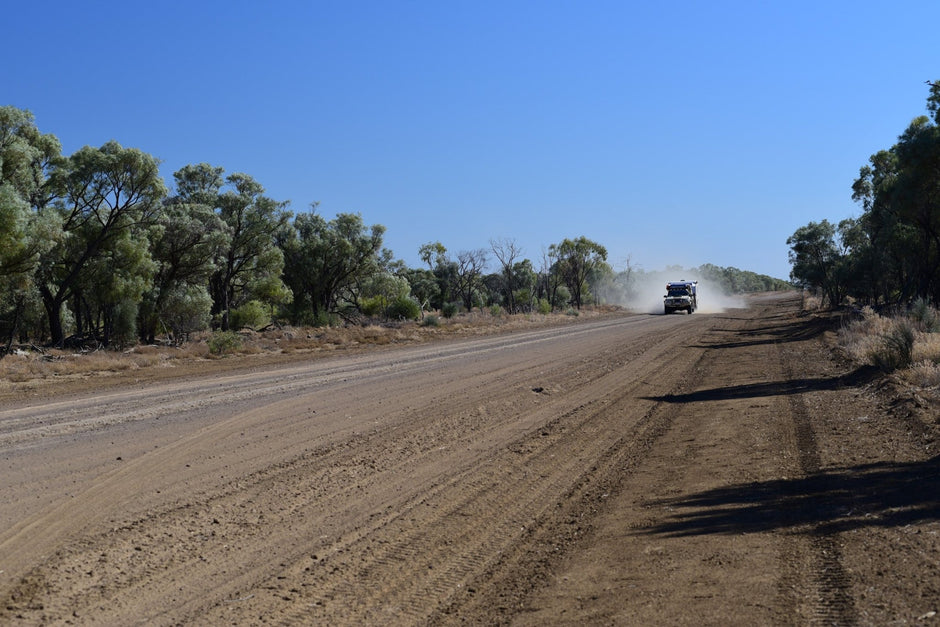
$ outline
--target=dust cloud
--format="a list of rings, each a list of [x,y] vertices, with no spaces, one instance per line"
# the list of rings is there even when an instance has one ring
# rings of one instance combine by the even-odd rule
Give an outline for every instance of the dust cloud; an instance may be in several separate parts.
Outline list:
[[[666,283],[672,281],[698,281],[697,291],[698,313],[721,313],[729,309],[747,307],[743,297],[725,293],[717,283],[685,271],[677,273],[673,272],[649,272],[635,273],[630,277],[624,292],[624,302],[620,304],[626,308],[639,313],[664,314],[663,301]]]

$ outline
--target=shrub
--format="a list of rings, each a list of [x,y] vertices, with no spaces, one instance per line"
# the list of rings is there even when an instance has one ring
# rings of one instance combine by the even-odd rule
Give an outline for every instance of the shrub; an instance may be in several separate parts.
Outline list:
[[[230,331],[217,331],[210,336],[207,341],[209,347],[210,353],[217,355],[221,355],[233,352],[241,347],[241,338],[237,333]]]
[[[452,302],[442,304],[441,312],[443,317],[447,319],[454,317],[459,309],[459,304]]]
[[[387,314],[390,319],[403,320],[416,320],[420,318],[421,314],[421,309],[419,304],[413,299],[407,296],[399,296],[392,301],[387,309]]]
[[[185,286],[174,289],[166,296],[161,316],[166,325],[171,329],[175,339],[180,340],[192,332],[208,329],[211,319],[211,313],[212,299],[204,287]]]
[[[422,322],[422,326],[429,327],[436,327],[440,326],[440,320],[438,316],[432,314],[426,316]]]
[[[230,311],[230,327],[234,329],[250,328],[255,329],[263,327],[270,323],[270,315],[264,304],[256,300],[252,300]]]
[[[381,315],[386,304],[386,300],[383,296],[366,297],[362,299],[360,305],[360,309],[365,316],[374,317]]]
[[[501,306],[497,304],[490,305],[489,312],[492,317],[500,317],[503,311]]]
[[[908,379],[916,385],[927,388],[934,387],[940,388],[940,364],[928,360],[924,360],[911,366],[908,375]]]
[[[917,324],[918,328],[928,333],[934,333],[940,331],[940,313],[930,305],[926,299],[922,298],[918,298],[911,306],[910,315],[913,321]]]
[[[546,298],[541,298],[538,302],[538,311],[540,314],[547,315],[552,312],[552,307],[550,302]]]
[[[110,339],[112,343],[121,348],[136,342],[137,328],[136,322],[138,310],[138,304],[127,300],[122,300],[113,307],[113,328],[112,335]]]
[[[905,368],[911,365],[915,340],[915,330],[912,322],[904,318],[895,320],[887,332],[881,336],[882,343],[872,351],[872,360],[875,365],[886,371],[893,371],[899,368]]]

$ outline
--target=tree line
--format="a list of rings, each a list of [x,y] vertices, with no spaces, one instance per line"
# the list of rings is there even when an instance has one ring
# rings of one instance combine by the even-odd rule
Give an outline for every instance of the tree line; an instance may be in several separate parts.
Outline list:
[[[786,242],[790,247],[791,279],[804,287],[817,291],[830,306],[837,306],[849,299],[872,306],[903,305],[919,300],[935,306],[940,305],[940,82],[928,82],[927,114],[916,117],[899,137],[897,143],[872,155],[852,185],[852,198],[863,207],[859,218],[847,218],[834,225],[825,219],[799,228]]]
[[[603,245],[581,236],[550,245],[537,264],[525,257],[515,240],[492,240],[488,247],[451,254],[441,242],[430,242],[418,250],[425,267],[410,268],[382,246],[385,226],[365,224],[360,214],[341,213],[329,221],[318,213],[316,202],[306,212],[291,213],[288,203],[270,198],[261,184],[246,173],[231,173],[205,163],[187,165],[174,173],[172,189],[162,180],[155,157],[112,141],[63,156],[57,137],[39,132],[31,112],[8,106],[0,108],[0,337],[0,357],[16,342],[64,345],[124,346],[137,342],[180,341],[196,330],[259,328],[274,322],[318,326],[368,318],[417,319],[431,309],[448,316],[460,310],[489,307],[513,313],[579,308],[588,303],[615,302],[627,289],[632,270],[616,273],[608,263]],[[736,269],[714,269],[725,278],[746,276]],[[738,291],[747,291],[746,281],[739,281]]]

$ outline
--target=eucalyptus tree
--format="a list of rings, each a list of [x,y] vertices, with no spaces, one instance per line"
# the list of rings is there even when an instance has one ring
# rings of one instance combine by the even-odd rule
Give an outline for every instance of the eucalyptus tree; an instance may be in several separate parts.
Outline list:
[[[453,281],[453,288],[458,295],[467,311],[472,311],[478,295],[483,275],[487,262],[487,256],[484,248],[468,251],[462,251],[458,253],[454,268]]]
[[[514,276],[513,271],[517,260],[522,253],[522,249],[515,240],[502,238],[490,241],[490,248],[499,263],[503,298],[506,309],[513,314],[517,311],[514,294]]]
[[[836,227],[826,219],[819,222],[812,222],[798,229],[786,241],[790,247],[789,258],[791,265],[791,280],[805,288],[818,288],[827,302],[832,307],[838,306],[845,295],[845,285],[841,279],[839,271],[843,264],[844,260],[836,240]]]
[[[574,305],[579,309],[582,305],[586,289],[588,289],[587,279],[601,264],[606,262],[607,250],[603,245],[582,236],[575,239],[564,239],[561,243],[551,245],[549,249],[551,255],[557,259],[554,271],[558,273],[568,288]]]
[[[0,330],[3,340],[0,357],[9,350],[31,303],[38,301],[34,280],[34,274],[40,255],[49,249],[58,238],[60,231],[57,216],[51,215],[40,216],[35,209],[44,204],[48,191],[48,172],[61,157],[61,147],[54,135],[40,133],[30,112],[10,106],[1,106],[0,111]]]
[[[436,294],[429,294],[426,300],[430,307],[441,309],[448,298],[449,287],[453,273],[451,263],[447,257],[447,250],[441,242],[436,241],[427,243],[419,247],[419,257],[427,264],[429,270],[435,278],[437,287]]]
[[[51,340],[54,345],[63,345],[65,338],[61,311],[68,300],[73,299],[73,309],[79,317],[76,329],[80,334],[85,327],[80,316],[87,311],[88,293],[101,287],[96,283],[102,278],[101,263],[112,263],[112,280],[124,284],[114,292],[115,297],[133,300],[136,290],[148,281],[152,268],[147,254],[133,255],[128,252],[129,247],[146,248],[146,230],[154,224],[167,191],[159,174],[157,160],[138,149],[124,147],[112,140],[99,148],[85,147],[53,166],[48,178],[49,199],[37,208],[39,215],[59,220],[63,235],[42,257],[37,272],[37,283],[47,315]],[[120,304],[99,302],[97,306],[112,309]],[[126,288],[132,283],[135,287],[128,292]]]
[[[367,228],[360,214],[340,213],[330,222],[316,212],[317,205],[313,204],[311,212],[297,215],[292,228],[286,232],[281,244],[285,259],[284,278],[294,295],[293,309],[295,321],[324,324],[332,314],[349,316],[357,301],[359,284],[374,273],[384,272],[380,258],[385,227],[377,224]]]
[[[190,332],[208,327],[212,303],[208,292],[209,280],[217,269],[223,253],[230,248],[233,230],[214,210],[223,184],[222,169],[203,164],[185,166],[174,174],[177,194],[167,200],[151,236],[152,255],[157,265],[152,288],[145,294],[141,308],[140,325],[141,340],[152,344],[158,329],[168,331],[174,340],[180,340]]]
[[[289,203],[276,201],[264,195],[264,188],[248,174],[235,173],[224,179],[228,189],[216,186],[218,180],[205,168],[199,167],[208,184],[197,186],[198,194],[205,194],[205,199],[214,202],[218,215],[229,228],[230,238],[216,258],[216,269],[210,279],[210,292],[213,299],[212,313],[216,315],[223,330],[229,330],[232,310],[253,300],[272,305],[288,302],[292,296],[283,281],[284,257],[277,243],[281,233],[288,227],[291,214],[286,210]],[[210,198],[213,192],[217,193],[215,199]]]

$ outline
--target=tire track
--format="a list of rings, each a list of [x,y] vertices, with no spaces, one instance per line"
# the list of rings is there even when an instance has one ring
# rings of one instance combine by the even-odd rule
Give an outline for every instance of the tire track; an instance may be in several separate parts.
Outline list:
[[[853,625],[858,623],[858,617],[851,592],[851,580],[842,563],[841,544],[837,533],[825,530],[822,525],[816,524],[809,530],[811,570],[815,589],[811,598],[813,618],[822,624],[831,625]],[[821,473],[821,460],[812,423],[812,418],[803,394],[795,391],[787,395],[792,421],[800,471],[805,477],[818,476],[820,481],[826,482],[825,475]],[[778,341],[777,346],[780,364],[790,389],[794,389],[792,382],[796,380],[793,364]],[[812,502],[801,506],[824,508],[825,502]],[[819,485],[819,492],[823,494],[830,491],[825,483]]]
[[[281,581],[314,576],[333,566],[347,579],[329,573],[335,595],[358,594],[357,577],[365,573],[373,582],[388,579],[417,554],[438,555],[434,576],[417,579],[427,585],[386,584],[357,612],[372,617],[385,598],[399,599],[408,615],[425,616],[439,594],[470,578],[520,537],[511,530],[532,521],[532,515],[555,505],[554,495],[565,493],[612,439],[611,429],[598,422],[624,378],[633,378],[631,390],[654,388],[674,376],[661,356],[695,331],[688,325],[667,342],[649,330],[622,345],[602,350],[626,352],[616,368],[607,357],[570,355],[547,368],[545,363],[530,364],[519,358],[496,369],[480,367],[462,382],[467,386],[456,410],[429,422],[425,413],[441,401],[436,390],[427,391],[368,432],[349,429],[297,456],[270,464],[251,474],[241,475],[222,488],[168,493],[168,507],[122,522],[114,520],[102,535],[81,535],[73,546],[62,548],[20,580],[7,597],[10,605],[46,621],[73,611],[116,621],[149,615],[158,622],[195,621],[211,609],[228,618],[234,610],[252,611],[282,588]],[[128,482],[140,482],[144,490],[150,474],[166,466],[181,465],[199,451],[212,450],[212,443],[235,438],[247,425],[269,423],[272,414],[296,414],[320,388],[209,426],[192,436],[124,466],[84,493],[76,503],[42,515],[0,547],[3,554],[51,520],[61,520],[63,534],[74,528],[74,514],[108,516],[114,505],[112,493],[127,493]],[[524,412],[507,400],[519,394],[519,381],[546,380],[559,387],[558,395],[539,396],[543,403]],[[276,419],[270,433],[280,442],[301,426],[301,418]],[[212,598],[184,591],[200,580],[220,576],[225,582],[214,584]],[[468,547],[456,558],[433,552],[455,540]],[[379,395],[362,408],[369,417],[389,412]],[[21,556],[54,544],[35,537],[20,549]],[[439,369],[440,363],[422,363],[416,355],[411,374]],[[535,467],[544,469],[511,491],[504,489]],[[348,555],[376,556],[357,566],[342,561]],[[331,391],[349,389],[365,379],[326,386]],[[471,447],[475,452],[455,458],[448,449]],[[286,615],[303,617],[309,606],[302,604]],[[152,591],[176,591],[173,597],[152,598]],[[504,337],[502,350],[515,351],[519,346]],[[382,383],[386,370],[377,369],[371,384]],[[581,448],[575,456],[567,439],[573,435]],[[514,384],[493,386],[514,372]],[[310,589],[311,581],[300,581],[293,590]],[[290,529],[267,538],[266,531],[284,527]],[[439,525],[450,530],[446,535],[428,530]],[[393,540],[400,533],[412,534],[403,543]],[[427,506],[428,498],[444,501],[436,507]],[[537,335],[528,339],[537,346],[545,340]],[[497,512],[501,533],[493,532]],[[92,576],[82,571],[95,563]],[[297,546],[284,546],[285,535]],[[581,369],[571,379],[572,364]],[[284,596],[302,597],[289,589]]]

